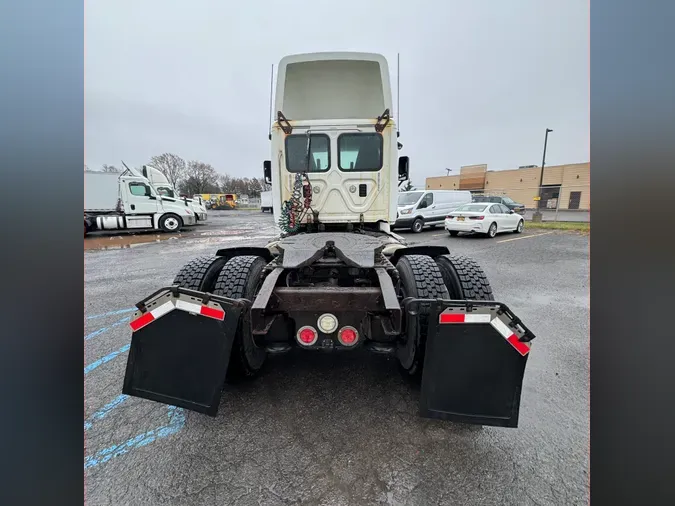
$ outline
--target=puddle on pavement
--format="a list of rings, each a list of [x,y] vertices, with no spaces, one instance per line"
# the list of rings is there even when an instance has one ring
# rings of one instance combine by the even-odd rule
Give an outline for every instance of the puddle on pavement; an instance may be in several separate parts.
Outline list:
[[[268,227],[258,230],[247,228],[234,228],[219,230],[212,230],[174,234],[135,234],[111,236],[90,236],[84,239],[84,250],[103,250],[133,248],[137,246],[182,238],[189,238],[189,244],[195,245],[236,241],[253,241],[275,236],[274,231]]]
[[[99,236],[89,237],[84,239],[84,250],[96,250],[123,249],[151,243],[155,243],[168,240],[174,240],[184,236],[181,234],[172,235],[166,234],[153,234],[131,235],[119,236]]]

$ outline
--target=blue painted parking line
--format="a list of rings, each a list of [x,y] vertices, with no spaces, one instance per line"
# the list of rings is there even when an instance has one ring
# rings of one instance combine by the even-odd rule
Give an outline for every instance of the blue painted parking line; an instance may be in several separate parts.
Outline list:
[[[166,437],[176,433],[182,429],[185,423],[185,415],[183,409],[172,406],[168,406],[168,413],[169,419],[167,424],[146,432],[140,434],[120,444],[111,446],[98,451],[95,455],[86,457],[84,464],[84,469],[92,468],[106,462],[115,457],[122,455],[151,443],[158,439]]]
[[[128,316],[130,317],[125,317],[110,325],[106,327],[101,328],[85,336],[84,339],[87,340],[106,332],[111,329],[130,321],[132,317]]]
[[[127,352],[130,348],[130,343],[121,348],[101,358],[90,364],[84,368],[84,374],[87,374],[95,369],[100,366],[112,360],[122,353]]]
[[[133,307],[135,308],[130,308],[112,311],[100,314],[99,314],[88,316],[85,318],[88,320],[99,318],[116,315],[129,313],[137,310],[137,308]]]
[[[111,411],[122,403],[130,397],[124,394],[121,394],[115,399],[93,414],[88,420],[84,422],[84,429],[87,430],[91,428],[94,421],[102,419]]]

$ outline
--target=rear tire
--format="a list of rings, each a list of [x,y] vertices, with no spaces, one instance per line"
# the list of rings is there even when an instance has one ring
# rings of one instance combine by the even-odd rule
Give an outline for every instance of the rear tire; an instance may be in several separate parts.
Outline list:
[[[497,232],[497,225],[494,221],[490,226],[487,233],[486,232],[486,236],[490,238],[494,238],[496,236]]]
[[[424,255],[403,255],[396,264],[396,268],[399,273],[398,294],[401,298],[411,297],[427,299],[449,299],[449,294],[438,266],[431,257]],[[399,361],[402,371],[405,375],[420,378],[424,360],[424,355],[428,325],[428,309],[420,307],[419,336],[407,336],[406,345],[399,350]],[[414,349],[410,345],[415,344]]]
[[[422,231],[424,227],[424,223],[422,219],[418,218],[413,221],[411,228],[412,232],[417,233],[423,232]]]
[[[263,280],[262,273],[267,262],[260,256],[238,256],[230,259],[221,270],[215,285],[214,294],[234,299],[244,298],[253,301],[257,294]],[[263,367],[267,354],[266,349],[255,347],[250,324],[250,311],[243,311],[233,343],[227,374],[228,380],[233,381],[255,377]]]
[[[478,263],[469,257],[449,255],[442,255],[435,258],[435,261],[438,266],[451,298],[457,300],[494,300],[492,289],[485,273]]]
[[[223,257],[217,256],[213,257],[203,256],[194,259],[183,266],[174,279],[173,284],[189,289],[204,292],[210,292],[214,289],[217,278],[221,270],[227,261],[228,257]]]

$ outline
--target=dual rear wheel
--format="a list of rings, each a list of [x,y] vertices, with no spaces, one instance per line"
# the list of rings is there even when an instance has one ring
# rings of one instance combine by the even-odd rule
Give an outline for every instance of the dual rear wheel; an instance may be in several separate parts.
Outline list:
[[[399,276],[397,294],[400,300],[409,297],[429,299],[476,300],[494,300],[491,287],[483,270],[475,261],[467,257],[447,254],[433,258],[426,255],[403,255],[396,265]],[[399,363],[404,374],[418,378],[421,374],[429,325],[428,310],[420,306],[418,335],[404,335],[404,342],[398,350]]]

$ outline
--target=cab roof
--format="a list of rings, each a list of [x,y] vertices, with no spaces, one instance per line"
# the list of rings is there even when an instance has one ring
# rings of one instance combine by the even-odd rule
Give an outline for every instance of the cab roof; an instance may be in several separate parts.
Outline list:
[[[382,54],[357,52],[318,52],[289,55],[281,59],[278,67],[276,87],[275,114],[280,110],[288,120],[356,119],[374,118],[380,115],[388,108],[392,114],[392,102],[389,70],[386,58]]]

